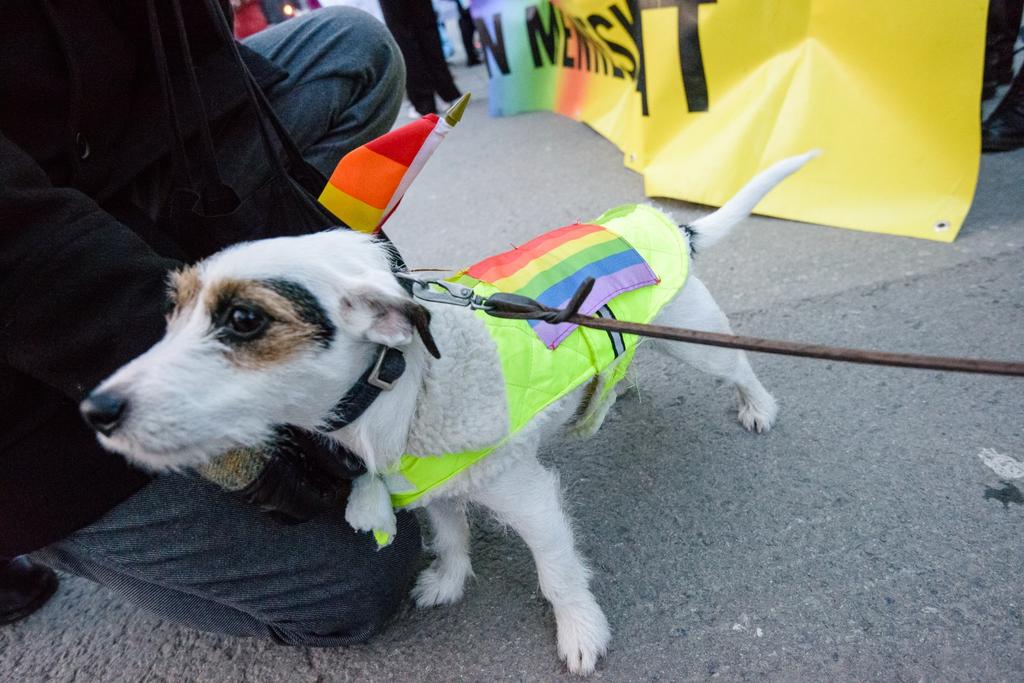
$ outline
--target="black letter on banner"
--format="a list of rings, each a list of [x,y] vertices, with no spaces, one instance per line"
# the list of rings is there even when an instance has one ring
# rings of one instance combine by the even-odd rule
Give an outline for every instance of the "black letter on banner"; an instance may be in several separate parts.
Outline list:
[[[717,0],[684,0],[686,11],[680,5],[679,12],[679,50],[682,74],[689,112],[708,111],[709,101],[707,85],[700,43],[698,21],[699,4],[712,4]]]
[[[505,48],[500,13],[496,13],[492,17],[495,33],[493,37],[486,24],[482,18],[476,18],[475,23],[485,55],[485,60],[489,77],[492,76],[490,61],[487,57],[488,52],[493,56],[498,68],[503,75],[510,74]]]
[[[607,75],[609,71],[609,64],[612,60],[607,47],[601,37],[588,20],[597,15],[592,15],[586,20],[581,17],[571,17],[577,30],[577,34],[582,40],[587,59],[587,65],[586,70]],[[607,26],[611,26],[610,22],[603,20]],[[618,77],[622,76],[621,69]]]
[[[560,12],[564,38],[563,43],[563,55],[562,66],[566,68],[575,68],[575,63],[573,59],[569,54],[569,43],[570,37],[573,33],[573,30],[570,25],[571,22],[568,19],[564,14]]]
[[[580,68],[587,71],[591,71],[591,61],[589,39],[584,32],[586,28],[581,19],[574,16],[570,18],[574,26],[577,42],[577,62]],[[586,66],[583,66],[584,62],[585,57]]]
[[[609,10],[617,20],[632,37],[638,52],[638,63],[635,70],[636,91],[641,94],[642,116],[649,116],[649,111],[646,84],[646,74],[641,12],[638,0],[627,0],[627,5],[631,18],[626,18],[617,6],[611,5]]]
[[[526,26],[535,69],[543,66],[540,48],[542,44],[548,57],[547,61],[553,66],[556,62],[556,45],[559,34],[559,28],[560,22],[554,5],[548,4],[548,26],[546,30],[537,5],[526,7]]]
[[[622,56],[628,59],[631,65],[630,75],[632,79],[635,72],[636,62],[633,56],[627,49],[613,41],[609,40],[598,31],[599,27],[609,29],[613,27],[612,23],[602,16],[597,14],[591,14],[588,18],[589,23],[596,36],[613,52]],[[608,59],[612,66],[612,75],[616,78],[624,78],[624,72],[615,63],[609,54]]]
[[[640,0],[644,7],[676,6],[678,11],[678,28],[679,56],[688,111],[693,112],[707,111],[709,104],[708,92],[699,36],[698,13],[700,4],[712,4],[718,0]]]

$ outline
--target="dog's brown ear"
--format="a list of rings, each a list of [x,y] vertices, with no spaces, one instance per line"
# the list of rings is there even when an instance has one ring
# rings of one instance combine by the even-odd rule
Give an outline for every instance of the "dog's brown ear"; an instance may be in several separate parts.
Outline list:
[[[440,354],[429,328],[431,315],[426,308],[413,301],[363,289],[342,297],[341,306],[341,317],[352,332],[362,336],[371,341],[391,347],[398,348],[405,346],[412,342],[414,332],[418,333],[429,353],[436,358],[440,358]]]
[[[406,315],[418,333],[424,345],[430,354],[435,358],[440,359],[441,355],[429,328],[431,317],[430,312],[423,306],[414,302],[408,302],[409,309]]]

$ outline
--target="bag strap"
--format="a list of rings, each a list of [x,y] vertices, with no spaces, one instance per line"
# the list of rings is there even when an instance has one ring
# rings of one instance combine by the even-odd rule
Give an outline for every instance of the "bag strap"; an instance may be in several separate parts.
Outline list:
[[[171,85],[167,57],[159,24],[155,0],[145,0],[156,74],[167,119],[171,130],[172,138],[171,156],[172,160],[172,178],[175,183],[193,187],[182,130]]]
[[[177,187],[186,187],[197,192],[204,212],[212,214],[225,214],[234,210],[240,202],[234,190],[223,181],[218,164],[208,117],[199,86],[185,28],[179,0],[169,0],[176,37],[181,53],[189,98],[193,106],[199,113],[199,148],[201,159],[202,184],[200,188],[195,187],[187,152],[180,114],[170,78],[167,52],[161,32],[156,0],[146,0],[146,7],[157,77],[172,135],[172,179]]]
[[[265,95],[243,60],[236,41],[224,15],[220,10],[217,0],[206,0],[207,11],[223,40],[228,46],[234,61],[242,75],[251,103],[256,111],[261,138],[270,163],[275,170],[298,181],[307,194],[302,199],[313,202],[334,224],[339,220],[321,206],[315,199],[328,180],[314,167],[306,161],[292,138],[277,116]],[[286,166],[277,152],[271,138],[271,128],[289,162]]]
[[[239,204],[239,198],[232,188],[223,181],[217,160],[209,119],[198,81],[184,24],[180,0],[170,0],[174,21],[174,25],[182,53],[190,96],[199,113],[200,148],[203,176],[202,200],[204,211],[213,214],[224,214],[233,211]]]

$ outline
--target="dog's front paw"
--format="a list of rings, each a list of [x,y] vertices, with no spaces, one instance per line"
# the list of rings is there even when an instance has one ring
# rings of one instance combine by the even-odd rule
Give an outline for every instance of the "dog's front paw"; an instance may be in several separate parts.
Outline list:
[[[769,394],[765,393],[761,396],[754,398],[741,393],[739,397],[739,404],[738,417],[740,421],[747,430],[762,433],[768,432],[772,427],[778,415],[778,405],[775,399]]]
[[[389,493],[382,480],[376,474],[366,473],[354,480],[346,508],[345,519],[356,531],[379,531],[394,536],[397,529],[397,524]]]
[[[558,655],[565,662],[570,672],[583,676],[588,675],[594,671],[598,658],[605,654],[610,640],[610,630],[605,616],[599,606],[591,599],[590,604],[568,608],[556,609]]]
[[[412,590],[412,595],[418,607],[423,608],[454,604],[462,598],[466,580],[472,573],[467,562],[465,567],[456,567],[437,559],[426,569],[420,573]]]

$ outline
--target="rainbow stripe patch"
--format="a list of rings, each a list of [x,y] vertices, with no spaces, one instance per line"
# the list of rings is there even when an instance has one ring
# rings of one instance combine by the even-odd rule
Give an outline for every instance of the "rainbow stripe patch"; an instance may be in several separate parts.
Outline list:
[[[469,276],[492,285],[501,291],[518,294],[532,298],[547,306],[559,308],[566,304],[582,282],[589,276],[595,279],[595,286],[580,308],[580,313],[589,315],[603,307],[618,294],[658,283],[659,279],[640,254],[622,237],[601,226],[589,224],[575,224],[551,231],[523,245],[475,264],[465,272]],[[553,350],[576,328],[574,324],[553,325],[532,319],[529,323],[544,344]]]

